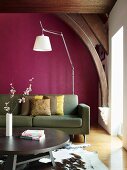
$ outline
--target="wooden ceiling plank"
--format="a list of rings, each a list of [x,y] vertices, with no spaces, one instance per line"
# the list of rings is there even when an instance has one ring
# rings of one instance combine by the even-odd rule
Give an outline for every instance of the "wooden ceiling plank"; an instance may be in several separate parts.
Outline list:
[[[38,12],[55,13],[59,13],[57,12],[66,13],[109,13],[111,10],[116,0],[17,0],[0,0],[0,12]]]

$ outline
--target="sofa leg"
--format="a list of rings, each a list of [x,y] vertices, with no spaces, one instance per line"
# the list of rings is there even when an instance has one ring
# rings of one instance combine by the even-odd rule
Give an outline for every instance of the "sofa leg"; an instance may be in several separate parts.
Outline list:
[[[70,141],[73,142],[74,136],[75,135],[69,135],[70,137]]]
[[[84,143],[86,143],[86,136],[87,135],[83,134],[84,138]]]

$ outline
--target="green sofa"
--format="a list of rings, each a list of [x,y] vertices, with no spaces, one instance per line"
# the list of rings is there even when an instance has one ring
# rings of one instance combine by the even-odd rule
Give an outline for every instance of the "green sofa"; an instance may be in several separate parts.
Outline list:
[[[17,99],[18,100],[21,96],[22,95],[15,95],[13,98],[12,106],[13,108],[16,103],[16,107],[13,113],[13,127],[24,127],[31,128],[29,127],[44,128],[53,128],[62,130],[71,135],[76,134],[83,134],[84,136],[87,134],[89,134],[90,128],[90,108],[88,105],[84,104],[78,104],[78,96],[76,95],[64,95],[64,115],[62,116],[57,115],[45,116],[33,116],[29,114],[28,116],[21,115],[21,110],[22,104],[18,103]],[[6,113],[4,110],[5,102],[9,101],[10,97],[10,95],[8,94],[0,94],[0,126],[1,128],[5,127],[6,123],[6,116],[5,118]],[[36,96],[34,95],[29,95],[32,96]]]

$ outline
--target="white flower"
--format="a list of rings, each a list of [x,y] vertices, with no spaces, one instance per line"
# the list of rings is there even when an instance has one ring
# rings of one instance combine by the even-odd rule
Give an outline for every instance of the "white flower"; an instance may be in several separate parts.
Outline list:
[[[6,102],[5,104],[6,106],[11,102]]]
[[[22,102],[25,103],[25,97],[22,97]]]
[[[14,89],[12,89],[10,90],[11,94],[15,94],[16,90]]]
[[[22,103],[22,99],[18,99],[18,102],[21,103]]]
[[[23,98],[18,99],[19,103],[23,103],[21,102],[25,103],[25,97],[21,97]]]
[[[34,78],[32,77],[33,78],[29,79],[30,84],[29,85],[27,89],[26,87],[26,89],[23,93],[22,97],[19,99],[18,100],[19,103],[23,103],[21,102],[25,103],[25,97],[23,96],[28,95],[29,95],[29,94],[32,90],[32,86],[31,82],[32,82]],[[5,102],[5,106],[4,109],[6,112],[10,112],[11,109],[11,114],[13,112],[16,107],[16,105],[13,109],[12,111],[12,108],[11,108],[7,105],[11,102],[9,101],[7,102]],[[10,91],[10,98],[11,100],[14,96],[16,92],[15,88],[14,88],[12,83],[10,83],[11,88]]]
[[[10,107],[4,107],[4,110],[8,112],[10,111]]]

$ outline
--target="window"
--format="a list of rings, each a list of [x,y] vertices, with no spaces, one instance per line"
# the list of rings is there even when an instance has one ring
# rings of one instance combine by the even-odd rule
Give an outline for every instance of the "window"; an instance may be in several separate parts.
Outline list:
[[[123,27],[121,27],[112,38],[111,43],[111,57],[112,55],[111,62],[111,124],[112,128],[111,128],[116,135],[122,135],[122,131],[123,117]]]

